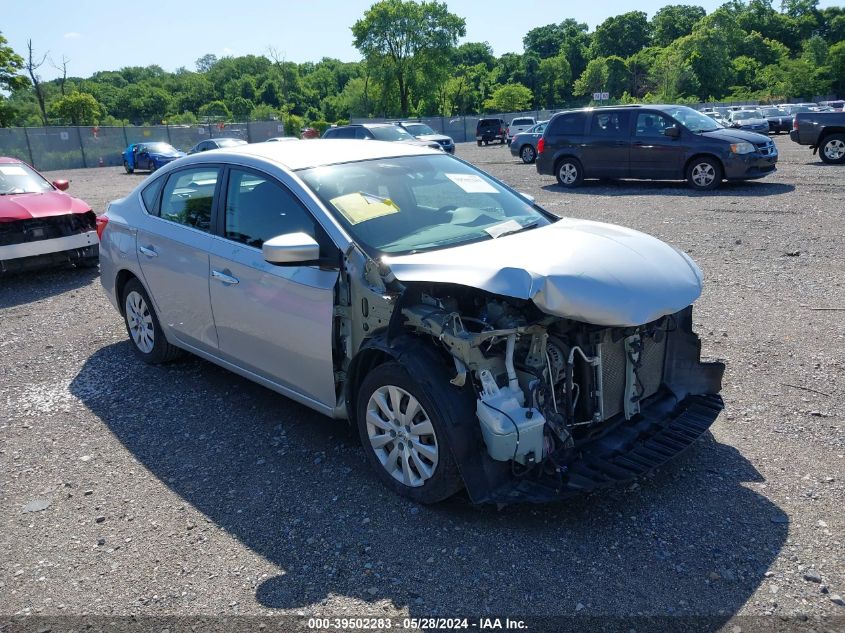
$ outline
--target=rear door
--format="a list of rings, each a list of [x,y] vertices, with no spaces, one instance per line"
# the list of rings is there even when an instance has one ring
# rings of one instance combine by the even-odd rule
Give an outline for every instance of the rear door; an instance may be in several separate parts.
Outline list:
[[[631,139],[629,130],[631,114],[630,110],[596,110],[590,114],[589,135],[582,149],[582,162],[586,177],[624,178],[628,175],[630,147]]]
[[[210,292],[221,357],[251,372],[315,401],[332,407],[336,404],[332,350],[334,291],[339,271],[322,268],[316,264],[273,265],[263,259],[261,246],[268,239],[285,233],[305,232],[317,239],[326,255],[337,251],[310,212],[288,185],[262,172],[232,167],[228,173],[220,234],[212,239],[210,262]]]
[[[160,319],[180,341],[206,351],[216,351],[217,341],[209,296],[209,254],[212,208],[222,169],[214,165],[202,165],[175,171],[167,176],[158,199],[139,223],[137,236],[138,258],[144,281]]]
[[[673,119],[657,111],[642,111],[636,113],[635,125],[632,131],[632,141],[630,151],[631,177],[651,179],[672,179],[681,178],[687,149],[687,142],[683,140],[685,136],[684,129]],[[665,130],[676,124],[681,130],[681,136],[674,138],[665,135]]]

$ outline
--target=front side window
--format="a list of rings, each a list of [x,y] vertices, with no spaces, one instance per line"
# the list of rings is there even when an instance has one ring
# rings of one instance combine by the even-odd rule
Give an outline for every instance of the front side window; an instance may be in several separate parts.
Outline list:
[[[507,189],[482,172],[450,156],[444,155],[423,155],[369,160],[300,170],[299,175],[359,244],[374,256],[406,254],[499,237],[506,234],[549,224],[550,220],[523,198]]]
[[[212,167],[197,167],[176,172],[169,176],[163,190],[161,201],[160,217],[176,223],[205,231],[210,230],[213,199],[215,190],[220,174],[220,169]]]
[[[596,136],[617,136],[627,133],[627,126],[629,118],[629,112],[625,111],[598,111],[593,113],[591,125],[591,135]]]
[[[261,248],[264,242],[274,237],[284,234],[303,232],[315,237],[315,221],[310,213],[288,189],[268,176],[264,176],[244,170],[232,169],[229,178],[226,198],[225,217],[225,237],[256,248]]]
[[[414,136],[431,135],[438,134],[432,128],[425,124],[419,123],[414,124],[407,124],[404,126],[407,131]]]
[[[650,137],[663,136],[665,129],[672,126],[675,122],[664,116],[653,112],[651,113],[639,113],[637,117],[635,136],[640,137]]]

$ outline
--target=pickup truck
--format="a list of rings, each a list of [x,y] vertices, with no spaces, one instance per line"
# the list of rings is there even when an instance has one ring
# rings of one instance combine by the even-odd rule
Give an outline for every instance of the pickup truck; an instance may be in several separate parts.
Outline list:
[[[813,149],[814,155],[817,151],[822,161],[828,164],[845,164],[845,112],[798,112],[795,116],[790,134],[791,140],[802,145],[808,145]]]

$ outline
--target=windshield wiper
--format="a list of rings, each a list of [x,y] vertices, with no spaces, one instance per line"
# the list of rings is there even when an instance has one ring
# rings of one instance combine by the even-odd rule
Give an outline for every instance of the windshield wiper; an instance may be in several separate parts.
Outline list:
[[[528,230],[535,228],[540,225],[538,220],[529,224],[522,226],[519,228],[510,229],[496,235],[493,239],[497,239],[502,237],[508,235]]]

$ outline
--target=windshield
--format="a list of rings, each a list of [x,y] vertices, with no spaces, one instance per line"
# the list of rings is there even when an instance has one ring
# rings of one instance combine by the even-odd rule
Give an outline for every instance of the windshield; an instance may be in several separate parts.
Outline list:
[[[150,153],[158,153],[165,154],[174,153],[177,151],[171,145],[161,142],[163,143],[146,143],[139,146],[139,151],[146,151]]]
[[[371,127],[369,130],[377,140],[388,141],[393,141],[414,140],[414,137],[406,131],[398,126],[391,125],[389,126]]]
[[[0,165],[0,195],[4,195],[30,193],[39,193],[53,190],[53,186],[39,174],[27,165],[23,163],[6,163]]]
[[[218,146],[219,147],[228,147],[241,145],[246,143],[246,141],[238,139],[220,139],[216,141]]]
[[[438,134],[432,128],[425,124],[419,123],[413,124],[405,124],[404,128],[411,134],[415,136],[427,135],[431,135]]]
[[[759,119],[763,118],[761,112],[755,110],[753,111],[743,111],[735,112],[732,117],[733,120],[744,120]]]
[[[697,133],[708,132],[723,129],[713,119],[689,107],[683,106],[674,106],[670,107],[662,108],[662,111],[668,114],[681,123],[693,133]]]
[[[534,120],[529,118],[523,118],[521,119],[514,119],[511,123],[512,126],[534,125]]]
[[[537,211],[528,201],[507,189],[479,170],[447,155],[426,155],[379,159],[306,169],[297,173],[360,245],[373,257],[383,254],[406,254],[448,247],[496,237],[550,223],[546,216]]]

